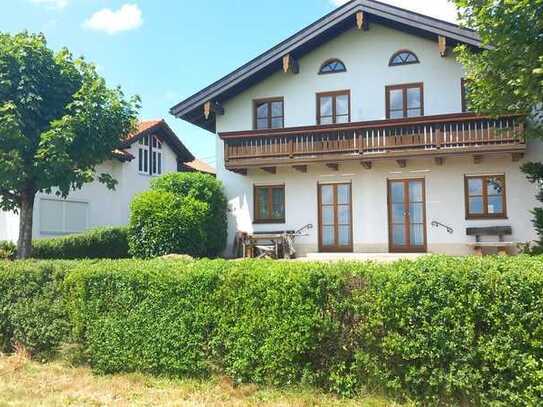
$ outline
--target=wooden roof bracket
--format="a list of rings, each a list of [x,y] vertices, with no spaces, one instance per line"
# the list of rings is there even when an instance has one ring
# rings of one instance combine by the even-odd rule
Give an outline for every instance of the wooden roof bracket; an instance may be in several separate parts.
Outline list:
[[[217,115],[224,115],[224,107],[219,102],[215,102],[209,101],[205,103],[204,102],[203,110],[205,119],[208,120],[211,115],[211,113],[215,113]]]
[[[438,47],[441,57],[447,57],[450,53],[450,47],[447,46],[447,39],[445,36],[439,35],[438,38]]]
[[[356,25],[358,30],[368,31],[369,29],[369,25],[368,23],[366,14],[362,11],[358,11],[355,15],[356,19]]]
[[[288,73],[290,72],[294,74],[298,74],[299,72],[299,65],[298,61],[289,54],[288,54],[284,56],[283,56],[282,60],[283,70],[284,73]]]

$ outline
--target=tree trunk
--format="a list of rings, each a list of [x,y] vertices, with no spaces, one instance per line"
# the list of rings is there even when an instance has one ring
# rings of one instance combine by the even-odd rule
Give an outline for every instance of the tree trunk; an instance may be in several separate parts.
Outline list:
[[[33,211],[35,195],[35,192],[31,191],[26,191],[21,193],[21,201],[19,221],[19,235],[17,247],[17,259],[25,259],[30,257],[32,248],[32,239],[33,217]]]

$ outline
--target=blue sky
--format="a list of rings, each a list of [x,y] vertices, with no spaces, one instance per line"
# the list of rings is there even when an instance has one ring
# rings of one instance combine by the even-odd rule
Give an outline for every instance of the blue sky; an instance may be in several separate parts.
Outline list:
[[[0,16],[0,31],[13,33],[24,30],[45,33],[50,45],[54,50],[66,45],[76,56],[83,55],[89,61],[96,63],[100,72],[111,86],[120,85],[127,95],[139,94],[142,99],[141,119],[165,118],[182,140],[196,156],[215,166],[215,147],[213,135],[169,115],[169,108],[179,101],[189,96],[330,11],[345,0],[279,0],[268,2],[249,0],[47,0],[3,0]],[[449,20],[454,19],[454,8],[444,0],[385,0],[383,1]]]

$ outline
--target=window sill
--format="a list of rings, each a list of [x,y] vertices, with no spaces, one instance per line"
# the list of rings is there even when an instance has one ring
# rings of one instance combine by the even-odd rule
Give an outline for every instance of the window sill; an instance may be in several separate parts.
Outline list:
[[[273,220],[255,220],[254,219],[253,224],[284,224],[286,223],[285,219],[281,219],[275,220],[275,219]]]
[[[467,215],[466,220],[506,220],[508,219],[508,215],[490,216],[479,215],[481,216],[474,215],[476,216],[468,216]]]

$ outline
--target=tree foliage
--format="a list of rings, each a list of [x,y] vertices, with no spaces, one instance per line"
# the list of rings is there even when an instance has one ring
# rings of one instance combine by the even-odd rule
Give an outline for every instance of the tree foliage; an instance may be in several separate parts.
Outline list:
[[[470,80],[468,96],[471,110],[496,114],[506,111],[535,112],[536,108],[540,107],[543,100],[543,0],[454,0],[459,9],[462,22],[479,33],[485,49],[481,51],[474,50],[466,46],[460,47],[459,58],[466,68],[467,79]]]
[[[35,195],[39,191],[49,192],[53,191],[65,198],[72,189],[77,189],[96,178],[112,189],[116,183],[110,174],[95,174],[96,166],[111,157],[111,151],[118,146],[121,139],[134,128],[139,101],[137,97],[127,100],[119,88],[108,88],[104,79],[98,75],[94,65],[86,62],[83,58],[74,59],[71,53],[66,49],[55,52],[48,48],[44,35],[24,33],[13,35],[0,33],[0,209],[21,211],[19,252],[23,258],[29,255],[32,224],[32,208]]]
[[[534,137],[543,137],[543,0],[454,0],[460,11],[461,18],[466,25],[478,31],[485,49],[481,51],[476,51],[466,46],[459,47],[459,58],[466,68],[466,75],[469,82],[468,102],[472,111],[488,113],[497,115],[504,112],[516,111],[530,114],[528,135]],[[521,169],[527,174],[529,181],[538,185],[540,189],[537,199],[543,203],[543,165],[539,163],[525,163]],[[533,223],[539,238],[537,252],[543,252],[543,207],[533,209],[534,218]]]

